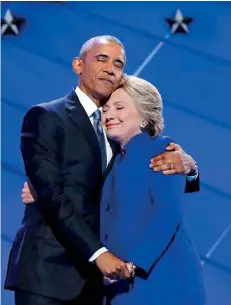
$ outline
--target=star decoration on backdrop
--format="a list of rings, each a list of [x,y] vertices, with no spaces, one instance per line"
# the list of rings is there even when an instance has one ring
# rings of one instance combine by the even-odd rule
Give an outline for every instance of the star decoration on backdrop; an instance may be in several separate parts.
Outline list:
[[[4,18],[1,18],[1,36],[12,35],[17,36],[25,22],[25,18],[17,17],[17,16],[12,14],[12,12],[8,9],[5,14]]]
[[[189,33],[188,25],[189,26],[193,20],[193,18],[184,16],[183,15],[180,9],[178,9],[175,15],[175,17],[171,18],[166,18],[166,20],[168,23],[171,29],[172,33],[176,33],[187,34]]]

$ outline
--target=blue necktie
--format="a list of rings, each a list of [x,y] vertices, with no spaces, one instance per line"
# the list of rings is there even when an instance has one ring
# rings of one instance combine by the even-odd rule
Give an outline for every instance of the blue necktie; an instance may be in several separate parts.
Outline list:
[[[106,168],[107,164],[106,148],[106,145],[104,136],[103,129],[101,121],[101,112],[98,108],[92,115],[93,121],[93,126],[98,139],[101,152],[102,166],[102,171],[103,173]]]

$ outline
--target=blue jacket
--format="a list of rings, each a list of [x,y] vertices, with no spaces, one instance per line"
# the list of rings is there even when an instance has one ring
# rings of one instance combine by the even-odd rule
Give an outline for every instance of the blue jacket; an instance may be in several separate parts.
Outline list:
[[[129,281],[121,281],[111,286],[112,304],[117,305],[194,305],[200,305],[205,304],[204,297],[202,270],[199,258],[190,240],[185,232],[182,220],[182,200],[184,195],[185,179],[182,175],[165,176],[160,172],[155,172],[148,167],[151,157],[160,154],[171,141],[169,137],[151,139],[147,133],[141,133],[130,140],[124,148],[124,152],[116,157],[112,170],[108,176],[103,189],[101,207],[101,240],[112,253],[124,260],[133,262],[139,269],[140,276],[136,276],[133,288]]]

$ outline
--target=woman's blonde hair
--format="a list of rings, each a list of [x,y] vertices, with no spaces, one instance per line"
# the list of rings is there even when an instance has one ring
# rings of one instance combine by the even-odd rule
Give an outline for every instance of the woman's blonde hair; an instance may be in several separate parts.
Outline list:
[[[146,127],[142,128],[150,134],[150,136],[154,137],[160,134],[164,128],[163,109],[163,105],[161,96],[159,92],[156,87],[149,82],[143,79],[133,76],[127,76],[126,80],[122,87],[131,97],[140,112],[142,117],[147,123]]]

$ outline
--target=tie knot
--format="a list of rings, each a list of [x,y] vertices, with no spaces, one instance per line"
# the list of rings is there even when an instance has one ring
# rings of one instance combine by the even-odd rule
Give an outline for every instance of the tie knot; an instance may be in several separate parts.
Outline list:
[[[101,112],[98,108],[92,115],[94,121],[101,121]]]

